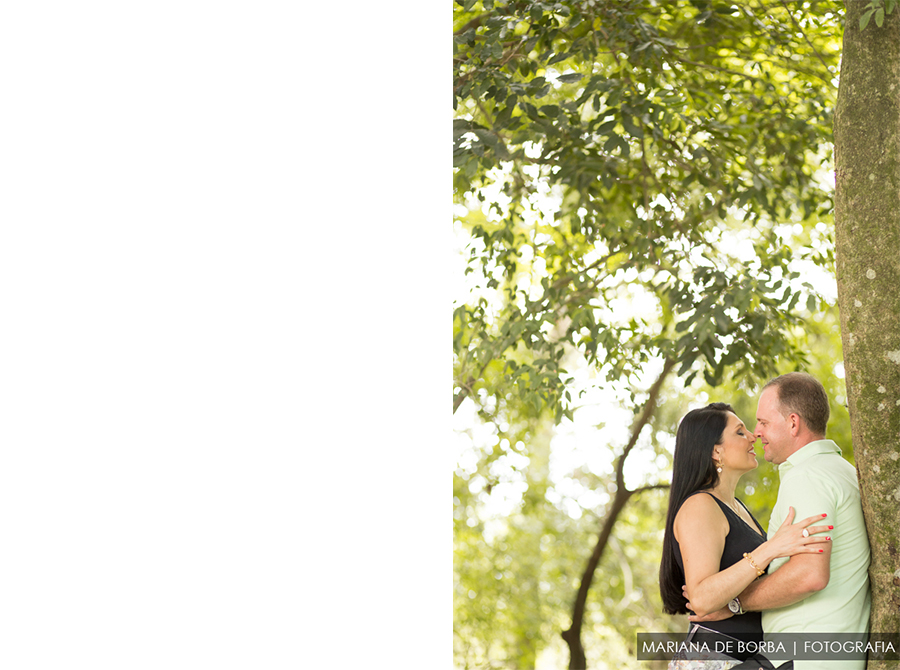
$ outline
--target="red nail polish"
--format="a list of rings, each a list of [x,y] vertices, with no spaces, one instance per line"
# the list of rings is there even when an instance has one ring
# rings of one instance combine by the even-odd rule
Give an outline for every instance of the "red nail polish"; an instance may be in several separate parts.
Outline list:
[[[829,530],[835,528],[833,527],[835,526],[832,525],[828,526],[828,528]]]
[[[830,536],[826,536],[825,540],[826,539],[827,540],[831,540],[831,537]]]
[[[822,516],[823,518],[827,516],[827,514],[822,514]]]
[[[823,551],[824,550],[820,549],[819,548],[818,553],[823,553]]]

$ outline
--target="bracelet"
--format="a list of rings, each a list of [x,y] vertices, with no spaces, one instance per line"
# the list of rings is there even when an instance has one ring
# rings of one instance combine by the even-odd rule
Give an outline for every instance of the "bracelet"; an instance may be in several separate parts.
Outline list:
[[[757,575],[758,577],[764,574],[764,570],[760,569],[750,554],[745,552],[743,555],[743,558],[747,559],[755,570],[757,571]]]

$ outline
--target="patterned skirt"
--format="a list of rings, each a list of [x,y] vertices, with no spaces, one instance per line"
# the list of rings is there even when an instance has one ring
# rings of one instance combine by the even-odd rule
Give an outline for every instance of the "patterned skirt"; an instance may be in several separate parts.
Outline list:
[[[680,651],[675,654],[668,665],[668,670],[729,670],[743,662],[734,658],[726,657],[721,653],[717,653],[712,649],[708,652],[696,649],[689,651]],[[687,638],[688,642],[697,634],[701,635],[710,633],[718,637],[729,637],[708,629],[698,624],[693,624]]]

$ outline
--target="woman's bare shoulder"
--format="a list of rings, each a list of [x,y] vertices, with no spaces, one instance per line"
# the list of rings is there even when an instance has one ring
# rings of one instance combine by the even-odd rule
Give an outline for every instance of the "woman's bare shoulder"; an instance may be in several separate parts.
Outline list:
[[[676,516],[675,522],[680,525],[686,522],[708,522],[721,519],[727,521],[725,516],[712,495],[705,492],[700,492],[687,498],[681,506]]]
[[[714,499],[712,494],[706,491],[698,491],[690,496],[683,502],[679,511],[688,510],[693,510],[700,511],[706,509],[718,509],[718,505]]]
[[[676,516],[673,529],[676,540],[682,545],[687,537],[695,540],[702,537],[708,537],[715,542],[723,540],[729,531],[729,523],[727,518],[713,498],[711,494],[702,493],[693,495],[685,500]]]

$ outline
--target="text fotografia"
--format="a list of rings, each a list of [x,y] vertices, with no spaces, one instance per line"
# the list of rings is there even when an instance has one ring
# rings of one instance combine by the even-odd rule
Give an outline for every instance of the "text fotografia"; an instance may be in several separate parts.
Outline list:
[[[760,640],[747,637],[733,637],[712,632],[699,631],[693,634],[637,633],[636,660],[668,660],[676,656],[680,658],[717,659],[722,660],[732,658],[744,659],[752,655],[761,655],[772,659],[821,660],[857,660],[861,659],[900,660],[900,634],[839,634],[833,633],[771,634]]]

